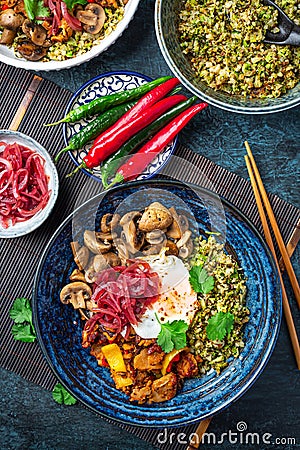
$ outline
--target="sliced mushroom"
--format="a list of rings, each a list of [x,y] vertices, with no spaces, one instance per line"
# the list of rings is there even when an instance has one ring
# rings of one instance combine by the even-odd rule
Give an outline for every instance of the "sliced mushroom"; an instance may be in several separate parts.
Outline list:
[[[85,281],[85,277],[84,273],[77,269],[74,269],[69,278],[71,282],[72,281]]]
[[[123,263],[124,265],[129,257],[129,252],[125,242],[120,238],[117,238],[114,242],[119,258],[120,257],[122,265]]]
[[[186,244],[189,240],[190,239],[191,235],[192,234],[190,230],[186,230],[188,231],[185,231],[181,238],[181,239],[176,242],[177,247],[180,248]]]
[[[192,254],[193,250],[193,244],[191,239],[189,239],[184,245],[179,248],[179,252],[178,256],[183,259],[185,259],[189,257]]]
[[[94,258],[92,258],[92,259],[89,266],[85,271],[85,280],[86,282],[91,284],[95,282],[96,271],[94,267]]]
[[[102,255],[97,255],[94,257],[94,261],[93,263],[95,272],[100,272],[106,268],[110,266],[110,267],[114,267],[121,264],[121,260],[120,260],[119,256],[112,252],[109,252]]]
[[[175,209],[176,208],[171,207],[169,210],[172,215],[173,219],[173,221],[170,227],[168,228],[167,233],[166,233],[169,238],[176,239],[176,240],[181,238],[183,233],[180,224],[179,217]]]
[[[146,208],[139,222],[139,229],[146,232],[152,231],[156,229],[161,229],[167,228],[173,223],[173,218],[171,214],[168,209],[158,202],[154,202]]]
[[[122,217],[119,222],[121,226],[123,226],[127,223],[135,219],[137,220],[138,219],[143,216],[141,214],[139,211],[131,211],[122,216]]]
[[[162,230],[156,229],[158,230],[149,231],[151,232],[146,233],[145,238],[148,243],[151,244],[155,245],[156,244],[160,244],[164,242],[165,240],[165,234]]]
[[[76,263],[78,267],[81,271],[85,269],[88,263],[90,254],[88,248],[84,246],[80,246],[80,245],[76,240],[75,242],[71,242],[71,247],[73,254],[75,263]]]
[[[83,28],[87,33],[95,34],[99,33],[103,26],[106,19],[105,11],[101,6],[96,3],[89,3],[84,10],[79,10],[76,15],[77,19],[84,24]]]
[[[189,222],[186,216],[184,215],[180,215],[178,216],[179,218],[179,224],[183,233],[189,229]]]
[[[84,243],[87,248],[93,253],[95,254],[104,253],[108,252],[111,248],[111,244],[108,242],[104,242],[100,240],[98,240],[95,232],[90,230],[86,230],[84,233]]]
[[[178,256],[179,252],[179,250],[176,244],[173,242],[169,240],[167,240],[165,244],[164,244],[167,249],[167,251],[165,253],[167,256],[170,255]]]
[[[38,46],[43,46],[45,43],[47,39],[47,31],[42,26],[27,19],[23,22],[22,26],[22,30],[28,38],[30,38],[33,43]],[[51,45],[51,42],[48,44]]]
[[[103,216],[101,220],[101,225],[100,225],[102,233],[109,233],[115,229],[113,228],[116,228],[120,221],[120,217],[119,214],[112,214],[108,213],[104,215]]]
[[[136,226],[134,220],[130,220],[132,221],[126,223],[123,227],[123,230],[121,234],[121,238],[126,244],[126,245],[131,253],[135,254],[136,252],[140,250],[144,242],[144,233],[139,230]]]
[[[17,50],[22,56],[28,60],[33,61],[37,61],[41,59],[46,55],[47,49],[43,47],[39,46],[37,46],[32,42],[28,40],[21,40],[17,47]]]
[[[61,290],[60,295],[60,299],[63,304],[67,304],[71,303],[75,309],[86,308],[86,302],[90,300],[92,294],[92,290],[86,283],[82,282],[74,282],[67,285]]]
[[[154,255],[158,255],[163,247],[164,244],[162,242],[161,244],[151,245],[149,245],[145,246],[142,250],[143,255],[147,256]]]
[[[95,232],[95,233],[97,240],[108,241],[113,241],[116,236],[116,234],[109,232],[105,233],[101,231],[102,232]]]
[[[23,24],[24,18],[22,15],[18,14],[12,9],[7,9],[2,11],[0,15],[0,26],[4,28],[1,37],[0,44],[11,45],[16,35],[18,28]]]

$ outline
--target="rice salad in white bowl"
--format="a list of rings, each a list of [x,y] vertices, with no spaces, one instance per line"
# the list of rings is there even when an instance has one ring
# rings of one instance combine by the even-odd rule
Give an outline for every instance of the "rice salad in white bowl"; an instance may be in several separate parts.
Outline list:
[[[47,71],[64,69],[81,64],[97,56],[104,51],[120,37],[133,17],[140,0],[0,0],[0,53],[1,61],[9,65],[30,70],[42,70]]]

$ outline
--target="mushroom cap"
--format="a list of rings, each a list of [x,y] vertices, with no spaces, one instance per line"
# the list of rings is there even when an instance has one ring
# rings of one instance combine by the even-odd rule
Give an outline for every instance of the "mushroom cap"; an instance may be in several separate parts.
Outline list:
[[[43,46],[47,38],[47,32],[44,27],[36,23],[32,22],[28,19],[27,19],[23,22],[22,26],[22,30],[26,35],[27,37],[31,39],[34,44],[39,46]]]
[[[86,301],[90,300],[92,294],[92,290],[87,284],[83,282],[78,281],[76,282],[70,283],[63,287],[60,293],[60,300],[63,304],[67,304],[72,303],[74,309],[82,308],[86,308]]]
[[[83,29],[87,32],[91,34],[96,34],[100,32],[103,26],[106,19],[105,11],[99,4],[95,3],[88,3],[84,10],[79,10],[76,15],[77,19],[84,24]]]
[[[18,14],[12,9],[6,9],[0,13],[0,26],[7,29],[16,31],[22,24],[24,20],[24,18],[22,15]]]
[[[121,237],[128,247],[129,251],[134,254],[141,249],[141,248],[144,243],[144,233],[139,230],[136,226],[134,220],[130,220],[132,221],[126,223],[123,227],[123,230],[121,234]]]
[[[40,46],[36,46],[33,42],[27,39],[28,40],[25,39],[19,43],[17,47],[17,51],[25,58],[28,60],[33,61],[37,61],[41,59],[45,56],[47,51],[46,48]]]
[[[114,214],[108,213],[104,215],[103,215],[101,219],[101,223],[100,227],[102,232],[105,233],[110,233],[118,224],[120,220],[120,218],[119,214]]]
[[[111,244],[108,242],[104,242],[98,239],[97,238],[96,232],[91,230],[85,230],[84,235],[84,243],[87,248],[93,253],[95,254],[106,253],[111,249]]]

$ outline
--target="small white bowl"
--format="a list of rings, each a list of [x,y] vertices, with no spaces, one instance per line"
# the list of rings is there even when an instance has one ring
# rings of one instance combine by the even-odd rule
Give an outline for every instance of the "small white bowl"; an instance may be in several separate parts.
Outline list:
[[[102,40],[100,44],[93,47],[88,51],[82,55],[62,61],[49,61],[45,62],[39,61],[29,61],[23,58],[16,57],[13,50],[4,45],[0,45],[0,59],[3,63],[28,70],[41,71],[46,71],[66,69],[79,65],[92,59],[108,49],[123,33],[128,26],[134,15],[140,0],[129,0],[125,7],[124,17],[116,26],[115,30]]]
[[[42,146],[36,141],[30,137],[20,132],[8,130],[0,130],[0,142],[11,143],[16,142],[33,150],[40,154],[45,159],[45,172],[49,178],[48,187],[51,192],[49,200],[46,206],[41,210],[37,212],[34,216],[23,222],[19,222],[14,225],[9,227],[6,229],[0,225],[0,238],[14,238],[25,235],[36,229],[47,219],[51,212],[56,201],[58,194],[59,182],[57,170],[49,154],[43,146]]]

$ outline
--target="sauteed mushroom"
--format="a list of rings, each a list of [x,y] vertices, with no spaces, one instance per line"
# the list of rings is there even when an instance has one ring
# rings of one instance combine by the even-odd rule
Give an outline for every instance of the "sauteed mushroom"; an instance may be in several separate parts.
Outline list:
[[[101,6],[96,3],[88,3],[85,9],[78,11],[76,16],[78,20],[84,24],[83,29],[87,32],[93,34],[99,33],[103,26],[106,19],[105,11]]]
[[[168,238],[176,239],[180,239],[181,238],[183,233],[181,228],[180,223],[179,217],[175,209],[173,207],[169,209],[169,210],[172,215],[173,219],[173,221],[166,234],[167,234]]]
[[[27,19],[23,22],[22,26],[22,30],[26,35],[29,39],[30,38],[33,43],[38,46],[44,46],[45,44],[50,47],[51,43],[49,40],[48,45],[46,41],[47,37],[47,32],[44,27]]]
[[[156,229],[158,230],[149,231],[151,232],[146,233],[145,237],[148,243],[154,245],[163,243],[165,239],[165,234],[162,230]]]
[[[137,228],[135,223],[134,220],[130,220],[132,221],[126,223],[123,227],[123,230],[121,234],[121,238],[126,244],[130,252],[134,254],[141,249],[142,246],[144,242],[144,233],[143,233]]]
[[[0,44],[11,45],[16,35],[18,29],[22,24],[24,20],[23,16],[15,13],[13,9],[7,9],[0,13],[0,26],[4,28],[1,37]]]
[[[89,255],[89,250],[84,246],[81,247],[79,243],[77,241],[75,242],[71,242],[71,247],[73,254],[75,263],[76,263],[78,267],[81,271],[85,269],[88,263],[90,254]]]
[[[46,55],[47,49],[43,47],[35,45],[34,43],[29,40],[24,39],[20,42],[17,47],[17,51],[25,58],[31,61],[37,61],[44,57]]]
[[[84,273],[77,269],[74,269],[69,278],[71,282],[72,281],[85,281],[85,278]]]
[[[102,233],[109,233],[116,228],[119,223],[120,219],[120,218],[119,214],[112,214],[108,213],[104,215],[103,216],[101,220],[101,225],[100,225]]]
[[[93,253],[95,254],[104,253],[108,252],[111,248],[111,244],[109,242],[105,242],[99,239],[97,239],[97,236],[95,232],[90,230],[86,230],[84,233],[84,243],[87,248]]]
[[[67,304],[71,303],[75,309],[86,308],[86,302],[90,300],[92,294],[92,290],[86,283],[82,282],[75,282],[68,284],[61,290],[60,295],[60,299],[63,304]]]

